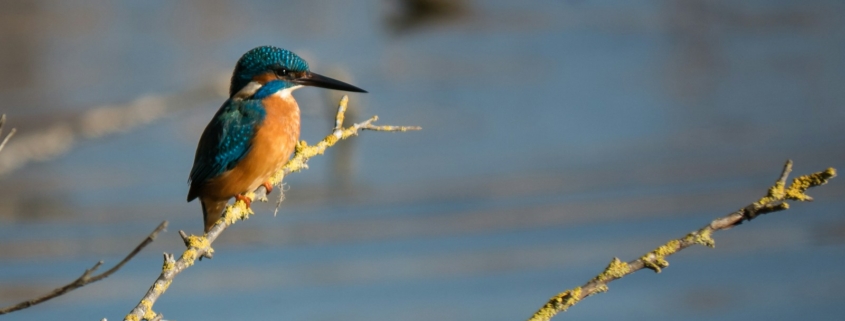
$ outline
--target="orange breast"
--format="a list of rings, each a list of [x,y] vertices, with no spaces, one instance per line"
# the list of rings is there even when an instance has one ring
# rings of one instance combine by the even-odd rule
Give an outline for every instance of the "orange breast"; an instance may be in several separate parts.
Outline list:
[[[286,163],[294,149],[300,133],[300,113],[297,103],[290,94],[283,95],[275,94],[266,98],[262,101],[266,110],[266,116],[261,125],[257,128],[255,136],[251,142],[251,147],[249,151],[238,163],[234,168],[209,181],[202,187],[203,191],[199,194],[204,198],[223,199],[227,200],[235,195],[253,191],[260,185],[268,180],[271,175]]]

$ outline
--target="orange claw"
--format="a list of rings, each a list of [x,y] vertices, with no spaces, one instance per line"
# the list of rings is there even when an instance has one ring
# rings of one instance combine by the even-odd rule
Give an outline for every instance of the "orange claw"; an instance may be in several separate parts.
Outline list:
[[[265,187],[266,191],[266,194],[270,194],[272,192],[273,188],[269,181],[265,182],[264,182],[261,186]]]
[[[251,200],[247,197],[241,194],[237,194],[235,197],[236,201],[238,201],[239,200],[244,202],[247,208],[251,208]]]

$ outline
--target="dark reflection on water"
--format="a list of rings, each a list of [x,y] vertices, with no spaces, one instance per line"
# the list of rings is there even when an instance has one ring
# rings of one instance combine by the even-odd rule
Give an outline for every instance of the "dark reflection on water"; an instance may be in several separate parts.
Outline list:
[[[258,215],[228,231],[216,244],[217,255],[182,274],[155,307],[169,319],[412,320],[523,320],[553,294],[588,280],[614,256],[630,259],[761,196],[788,157],[796,160],[796,174],[844,165],[845,121],[844,6],[834,1],[736,3],[729,1],[639,2],[543,1],[526,4],[504,1],[462,1],[446,11],[417,12],[392,1],[255,2],[250,4],[204,1],[123,3],[8,1],[0,12],[0,94],[21,151],[26,135],[55,131],[59,142],[73,143],[0,178],[0,306],[16,302],[75,278],[97,260],[115,263],[163,219],[171,220],[171,230],[115,276],[61,298],[6,317],[11,320],[120,318],[134,305],[161,269],[160,253],[182,248],[175,230],[201,231],[199,205],[184,203],[186,179],[199,133],[223,99],[218,89],[240,53],[267,43],[292,49],[306,58],[315,71],[359,84],[371,94],[350,96],[356,121],[377,113],[384,124],[421,124],[423,132],[398,134],[366,133],[312,161],[310,170],[289,177],[287,197],[279,216],[273,218],[271,205],[255,205]],[[565,317],[577,319],[838,319],[845,315],[838,298],[843,262],[843,183],[835,182],[811,193],[818,200],[717,235],[717,249],[692,249],[670,260],[673,265],[657,277],[643,273],[612,284],[610,292],[582,302]],[[338,94],[305,88],[296,94],[304,113],[303,138],[313,143],[328,132]],[[94,110],[130,110],[134,105],[143,121],[94,135],[87,126]]]

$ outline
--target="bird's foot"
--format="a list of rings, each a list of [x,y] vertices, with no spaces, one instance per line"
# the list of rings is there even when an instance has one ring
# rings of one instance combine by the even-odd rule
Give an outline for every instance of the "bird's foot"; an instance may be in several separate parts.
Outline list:
[[[247,197],[241,194],[237,194],[235,197],[236,201],[243,201],[245,204],[247,208],[251,208],[251,200]]]
[[[264,182],[261,186],[265,187],[266,191],[266,195],[267,193],[269,195],[273,190],[272,184],[268,181],[266,182]]]

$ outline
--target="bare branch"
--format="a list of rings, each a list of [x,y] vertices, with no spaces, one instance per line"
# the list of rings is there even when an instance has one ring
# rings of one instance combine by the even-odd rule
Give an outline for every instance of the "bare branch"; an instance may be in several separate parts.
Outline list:
[[[6,136],[0,143],[0,152],[3,149],[9,140],[16,132],[16,128],[12,128],[8,134]],[[0,118],[0,133],[2,133],[2,129],[4,128],[6,120],[6,116],[4,113]]]
[[[174,259],[174,255],[165,253],[162,272],[140,301],[123,320],[128,321],[153,320],[160,318],[160,314],[155,313],[152,308],[157,299],[164,293],[177,275],[194,264],[196,260],[202,257],[212,258],[214,251],[211,245],[224,230],[238,221],[247,219],[253,212],[243,201],[239,200],[227,207],[225,213],[204,236],[188,235],[180,230],[180,235],[185,243],[187,248],[178,259]],[[273,186],[281,186],[284,177],[288,174],[300,171],[307,168],[307,162],[311,157],[323,154],[326,149],[334,145],[339,141],[357,135],[358,131],[363,129],[381,131],[400,131],[419,130],[419,127],[383,126],[372,126],[377,119],[376,115],[364,122],[343,128],[344,115],[347,107],[348,97],[344,95],[339,104],[335,125],[333,132],[315,145],[309,146],[304,140],[298,143],[293,157],[287,162],[285,166],[271,177],[270,182]],[[262,186],[255,191],[244,196],[251,201],[256,199],[266,200],[267,190]]]
[[[716,231],[728,229],[767,213],[785,210],[789,208],[787,200],[804,201],[809,201],[813,199],[804,193],[809,188],[826,184],[832,178],[836,176],[836,169],[830,168],[824,171],[798,177],[794,179],[791,185],[787,188],[785,184],[792,169],[792,161],[788,160],[785,165],[779,178],[763,198],[723,217],[714,220],[709,224],[696,231],[692,232],[681,238],[672,240],[637,259],[626,263],[617,258],[613,259],[603,272],[582,286],[571,289],[558,294],[553,297],[528,320],[531,321],[548,321],[558,313],[566,310],[588,296],[607,291],[609,282],[621,278],[644,268],[650,269],[658,273],[669,264],[666,257],[695,244],[715,247],[715,242],[711,234]]]
[[[128,132],[159,120],[181,110],[193,108],[200,102],[211,97],[225,96],[228,85],[224,84],[228,78],[221,73],[221,77],[213,77],[210,81],[202,83],[199,87],[179,93],[169,94],[148,94],[140,96],[132,101],[121,104],[95,106],[65,118],[37,131],[21,134],[7,146],[4,153],[0,154],[0,175],[8,173],[32,162],[43,162],[67,153],[82,141],[104,137]]]
[[[90,276],[105,262],[101,261],[97,262],[94,266],[88,269],[78,278],[72,282],[64,286],[58,288],[47,294],[37,298],[21,302],[15,305],[0,309],[0,315],[27,308],[59,296],[88,284],[96,282],[106,278],[118,270],[130,260],[145,247],[150,243],[154,241],[158,234],[166,228],[168,223],[167,221],[164,221],[150,234],[131,252],[120,262],[110,269],[98,275]]]

